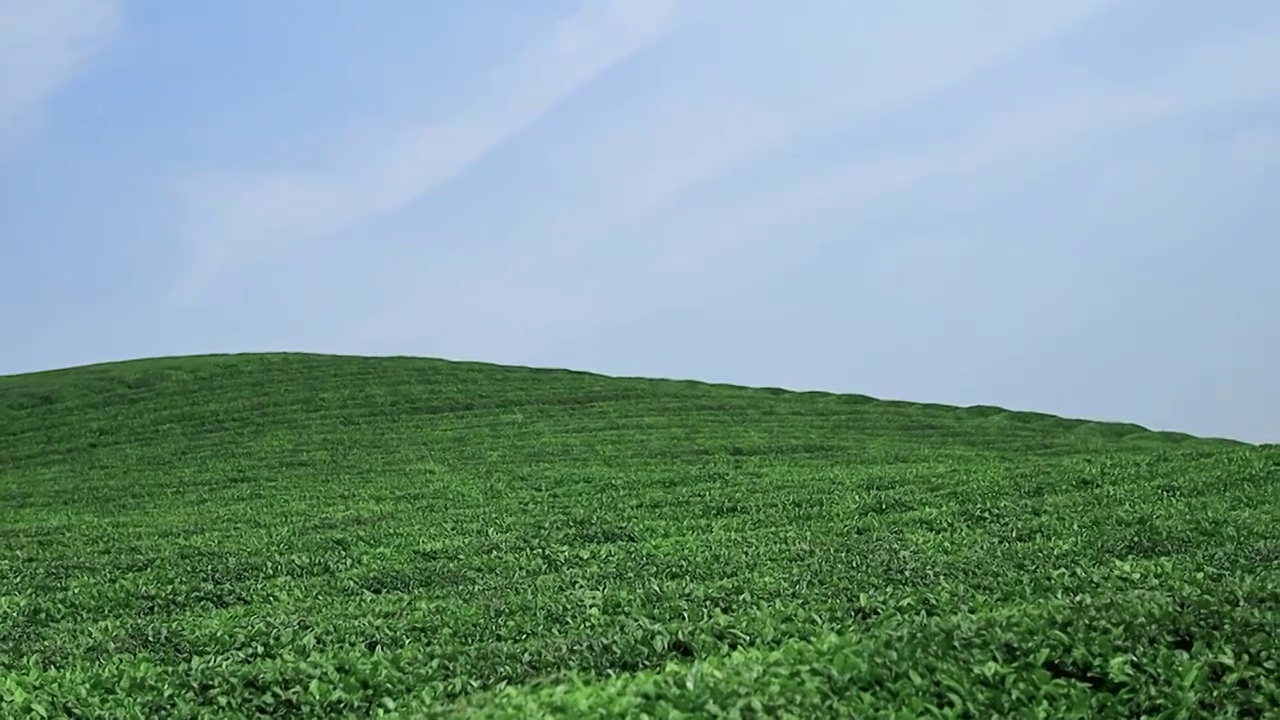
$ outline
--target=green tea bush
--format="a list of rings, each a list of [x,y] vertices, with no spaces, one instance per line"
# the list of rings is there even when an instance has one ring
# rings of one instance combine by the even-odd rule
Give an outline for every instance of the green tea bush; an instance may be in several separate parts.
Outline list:
[[[0,378],[0,716],[64,718],[334,717],[1268,718],[1280,713],[1280,449],[981,407],[964,409],[838,396],[402,358],[376,359],[303,355],[248,355],[159,359]]]

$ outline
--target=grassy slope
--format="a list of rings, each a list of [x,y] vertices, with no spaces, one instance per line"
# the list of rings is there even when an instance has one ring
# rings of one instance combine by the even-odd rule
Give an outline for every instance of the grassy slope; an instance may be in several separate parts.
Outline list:
[[[55,717],[103,709],[139,717],[192,717],[213,707],[280,716],[533,717],[547,713],[764,711],[766,716],[918,717],[930,706],[952,717],[1084,717],[1261,716],[1280,707],[1280,450],[988,408],[958,409],[827,395],[422,360],[290,355],[250,355],[150,360],[0,378],[0,704],[0,715],[23,717],[41,706]]]

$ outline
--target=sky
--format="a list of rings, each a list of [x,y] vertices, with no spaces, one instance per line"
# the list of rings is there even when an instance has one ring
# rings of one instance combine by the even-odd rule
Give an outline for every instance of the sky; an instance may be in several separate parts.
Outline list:
[[[420,356],[836,392],[954,405],[992,405],[1257,442],[1280,441],[1280,5],[1270,0],[1036,0],[748,3],[726,0],[366,1],[0,0],[0,375],[164,355],[271,351]]]

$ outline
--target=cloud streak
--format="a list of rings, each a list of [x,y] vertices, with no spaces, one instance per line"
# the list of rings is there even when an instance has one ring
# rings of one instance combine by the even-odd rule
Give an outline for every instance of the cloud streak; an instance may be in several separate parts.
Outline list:
[[[946,179],[981,192],[965,178],[1007,176],[1086,141],[1172,117],[1271,96],[1280,90],[1280,80],[1258,68],[1280,66],[1280,47],[1274,27],[1265,26],[1227,42],[1192,48],[1150,82],[1122,82],[1099,78],[1071,90],[1000,98],[984,112],[953,123],[957,131],[937,139],[918,138],[882,149],[857,144],[832,158],[815,160],[802,172],[780,172],[770,180],[770,156],[804,149],[806,142],[829,140],[832,127],[853,127],[893,115],[892,109],[948,88],[1028,43],[1047,38],[1102,7],[1099,3],[1080,3],[1060,12],[1001,27],[1004,47],[971,42],[957,46],[933,77],[916,69],[916,92],[885,86],[883,95],[859,96],[854,85],[836,85],[788,106],[775,94],[717,92],[714,80],[735,70],[715,67],[684,79],[681,90],[647,98],[576,142],[557,172],[578,179],[575,196],[585,200],[543,227],[520,225],[531,241],[505,245],[500,267],[488,256],[483,266],[452,267],[419,289],[404,288],[391,304],[374,312],[360,335],[361,342],[391,344],[429,335],[448,337],[482,355],[503,347],[526,347],[554,331],[547,323],[579,331],[725,291],[778,271],[779,264],[807,256],[831,236],[794,231],[813,217],[839,218],[840,225],[856,228],[860,215],[927,182]],[[464,304],[487,319],[483,322],[440,316],[427,321],[413,308],[436,307],[444,302]],[[758,180],[717,194],[714,180],[728,182],[738,169]],[[518,288],[522,299],[514,305],[493,294],[492,287]],[[884,38],[882,56],[873,54],[866,62],[878,64],[901,50]],[[857,54],[850,50],[851,73],[858,74]],[[598,250],[602,243],[616,248],[604,258]]]
[[[560,172],[576,177],[594,197],[568,219],[559,218],[551,234],[560,238],[558,247],[532,249],[558,257],[603,238],[696,187],[811,139],[890,114],[957,83],[1025,47],[1054,36],[1106,7],[1110,0],[1070,0],[1032,5],[1002,0],[975,14],[970,7],[942,5],[923,17],[915,13],[854,13],[837,5],[800,5],[786,24],[764,24],[739,4],[708,3],[690,21],[691,28],[722,52],[683,64],[669,86],[626,106],[574,141],[574,148]],[[797,65],[804,73],[777,72]]]
[[[191,263],[176,289],[179,300],[194,300],[219,275],[325,238],[402,207],[465,170],[498,145],[522,131],[571,94],[617,64],[658,41],[671,27],[675,11],[667,0],[614,0],[584,3],[578,11],[559,22],[521,56],[492,74],[490,86],[455,118],[402,129],[380,143],[346,150],[341,157],[354,158],[325,173],[305,173],[286,170],[261,173],[237,173],[188,179],[183,185],[188,206],[183,228]]]
[[[905,192],[920,182],[947,176],[957,177],[982,170],[1036,161],[1089,137],[1126,130],[1169,117],[1248,102],[1280,94],[1280,76],[1260,69],[1280,66],[1280,28],[1263,27],[1232,42],[1196,48],[1169,69],[1159,81],[1148,86],[1105,87],[1007,105],[987,115],[957,139],[914,146],[906,150],[873,152],[778,184],[763,184],[747,195],[735,194],[733,205],[708,214],[705,204],[675,216],[665,231],[652,233],[651,255],[659,264],[689,272],[696,267],[708,272],[728,255],[768,243],[805,244],[805,238],[779,234],[778,230],[807,216],[833,211],[858,211],[885,197]],[[1240,140],[1241,146],[1257,149],[1256,158],[1266,158],[1273,135],[1254,133]],[[744,155],[745,147],[733,148]]]
[[[504,245],[500,267],[489,257],[483,267],[456,268],[424,290],[406,288],[390,306],[376,311],[361,336],[364,340],[389,342],[406,332],[515,334],[535,317],[555,318],[568,326],[619,315],[618,296],[628,294],[627,304],[652,303],[654,277],[695,275],[747,245],[758,251],[781,242],[803,246],[803,238],[777,234],[780,226],[812,212],[871,201],[966,160],[975,148],[931,145],[904,155],[849,159],[835,168],[767,181],[769,160],[846,129],[890,117],[1025,49],[1052,38],[1108,7],[1108,0],[1069,0],[1034,5],[1002,0],[980,13],[940,3],[923,23],[916,12],[855,13],[830,4],[799,5],[782,20],[764,21],[749,8],[725,3],[700,4],[685,17],[681,61],[620,103],[597,114],[543,171],[565,180],[575,199],[574,207],[543,220],[535,213],[518,224],[523,241]],[[425,331],[417,314],[403,316],[401,308],[433,306],[446,296],[478,308],[492,305],[482,287],[521,287],[519,308],[504,302],[491,308],[495,321]],[[750,170],[756,186],[719,197],[702,189]],[[608,245],[615,264],[604,267],[598,258]]]
[[[44,104],[82,71],[93,57],[102,50],[121,25],[122,17],[117,3],[112,0],[0,0],[0,161],[8,156],[38,120]]]

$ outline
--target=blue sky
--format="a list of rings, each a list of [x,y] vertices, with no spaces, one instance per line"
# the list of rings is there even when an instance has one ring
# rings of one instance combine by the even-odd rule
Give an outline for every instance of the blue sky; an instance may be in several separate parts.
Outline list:
[[[842,392],[947,404],[990,404],[1255,441],[1280,442],[1280,3],[1263,0],[1067,0],[891,3],[626,0],[455,3],[390,0],[371,2],[103,0],[0,0],[0,361],[2,374],[145,356],[275,350],[418,355]]]

